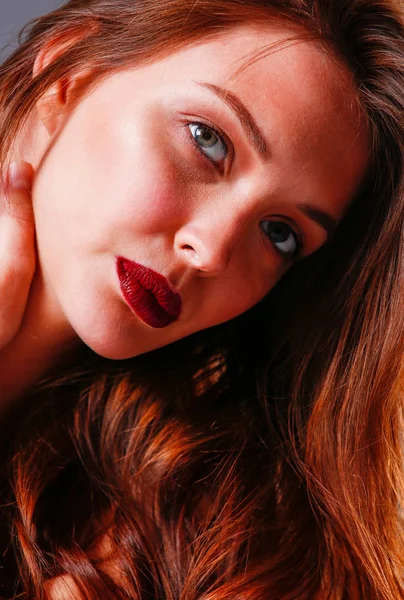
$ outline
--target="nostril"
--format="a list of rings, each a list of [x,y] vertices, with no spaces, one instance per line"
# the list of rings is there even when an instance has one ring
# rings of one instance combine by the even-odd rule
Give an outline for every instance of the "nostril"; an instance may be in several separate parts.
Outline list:
[[[181,247],[184,249],[189,250],[193,250],[195,249],[191,246],[186,244]]]

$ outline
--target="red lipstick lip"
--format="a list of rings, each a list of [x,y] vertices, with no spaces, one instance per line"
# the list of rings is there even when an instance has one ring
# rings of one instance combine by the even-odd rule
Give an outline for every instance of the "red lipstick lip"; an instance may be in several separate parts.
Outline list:
[[[116,258],[116,266],[122,292],[125,299],[131,308],[144,322],[152,327],[159,328],[166,327],[178,318],[180,314],[182,303],[180,295],[171,290],[165,277],[153,270],[145,266],[120,256]]]

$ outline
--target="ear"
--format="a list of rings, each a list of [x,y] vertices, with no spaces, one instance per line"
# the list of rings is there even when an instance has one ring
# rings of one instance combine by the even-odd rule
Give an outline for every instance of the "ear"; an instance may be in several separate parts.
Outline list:
[[[72,73],[51,85],[36,103],[37,113],[40,120],[44,125],[50,135],[54,134],[62,125],[74,105],[73,100],[74,96],[73,91],[76,91],[91,75],[90,69],[78,71],[72,70]],[[49,43],[42,48],[36,56],[33,68],[33,76],[36,76],[60,56],[72,45],[84,37],[84,33],[78,36],[70,37],[68,40]]]

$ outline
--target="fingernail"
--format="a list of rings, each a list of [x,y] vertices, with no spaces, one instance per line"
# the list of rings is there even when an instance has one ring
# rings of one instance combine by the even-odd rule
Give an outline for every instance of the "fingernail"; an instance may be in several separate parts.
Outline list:
[[[9,185],[15,189],[27,189],[29,182],[29,176],[28,172],[24,168],[23,164],[18,168],[17,162],[13,161],[10,166],[8,173],[8,179]]]

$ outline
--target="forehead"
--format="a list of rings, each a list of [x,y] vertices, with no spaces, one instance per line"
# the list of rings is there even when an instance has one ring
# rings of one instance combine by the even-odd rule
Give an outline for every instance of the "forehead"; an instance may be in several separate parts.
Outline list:
[[[281,107],[289,112],[291,106],[301,108],[316,114],[344,108],[344,117],[359,122],[361,118],[357,103],[354,107],[356,94],[352,73],[317,41],[301,39],[302,30],[285,29],[280,22],[266,25],[243,25],[183,48],[154,63],[154,68],[160,69],[161,78],[159,82],[186,82],[190,80],[199,80],[203,75],[228,85],[230,89],[242,91],[243,95],[256,105],[265,100],[270,101],[270,106],[276,108]]]

